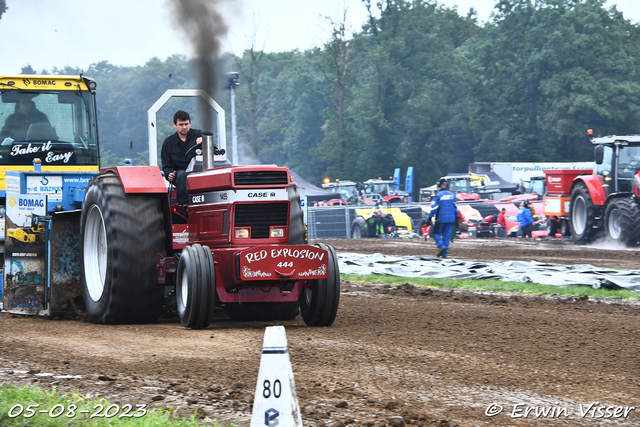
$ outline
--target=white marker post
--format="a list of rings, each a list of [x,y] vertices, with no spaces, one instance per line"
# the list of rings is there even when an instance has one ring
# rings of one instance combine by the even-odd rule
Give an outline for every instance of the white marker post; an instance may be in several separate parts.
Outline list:
[[[302,422],[291,363],[289,357],[285,330],[283,326],[266,327],[264,338],[263,347],[254,401],[251,423],[250,427],[260,427],[265,426],[272,427],[279,426],[283,427],[296,426],[302,427]]]

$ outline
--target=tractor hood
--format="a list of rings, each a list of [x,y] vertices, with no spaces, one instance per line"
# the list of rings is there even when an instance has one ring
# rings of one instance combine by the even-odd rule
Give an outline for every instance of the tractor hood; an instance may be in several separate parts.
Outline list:
[[[188,193],[199,193],[209,191],[214,191],[236,189],[285,188],[291,185],[290,174],[288,168],[273,166],[234,166],[208,170],[203,172],[197,172],[189,174],[187,181]]]

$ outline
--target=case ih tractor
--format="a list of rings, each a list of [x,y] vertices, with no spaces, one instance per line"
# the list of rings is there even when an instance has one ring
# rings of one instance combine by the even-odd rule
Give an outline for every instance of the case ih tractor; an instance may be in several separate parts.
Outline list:
[[[572,236],[576,243],[589,243],[603,233],[610,239],[630,246],[637,245],[640,241],[640,135],[629,135],[627,136],[611,136],[591,138],[591,142],[594,146],[595,167],[592,174],[575,176],[571,185],[568,216]]]
[[[80,243],[82,257],[84,298],[90,320],[97,323],[143,323],[157,321],[162,309],[166,285],[175,284],[178,311],[183,327],[204,328],[210,324],[216,306],[226,304],[233,317],[264,317],[285,320],[295,317],[299,309],[306,324],[312,326],[330,326],[335,318],[339,302],[340,280],[337,258],[333,248],[321,244],[314,246],[307,245],[299,196],[286,168],[271,166],[246,166],[214,168],[205,159],[203,171],[188,175],[189,204],[186,208],[187,224],[181,224],[185,215],[176,203],[170,203],[165,183],[158,168],[153,166],[119,167],[103,170],[89,182],[82,210]],[[204,153],[213,148],[212,138],[204,135]]]

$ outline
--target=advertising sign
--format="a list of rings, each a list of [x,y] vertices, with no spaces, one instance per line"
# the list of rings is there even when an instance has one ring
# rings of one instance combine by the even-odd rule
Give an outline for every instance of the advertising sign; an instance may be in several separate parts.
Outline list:
[[[45,236],[47,224],[45,219],[46,211],[46,195],[27,195],[7,193],[6,200],[5,231],[6,231],[4,272],[3,279],[3,307],[5,311],[26,312],[32,313],[46,309],[45,281],[46,274],[45,267]]]

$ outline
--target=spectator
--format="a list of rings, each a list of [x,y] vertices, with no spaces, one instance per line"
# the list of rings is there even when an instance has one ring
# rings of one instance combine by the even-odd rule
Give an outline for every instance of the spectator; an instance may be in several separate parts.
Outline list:
[[[522,237],[527,237],[531,238],[532,236],[531,232],[532,232],[533,221],[529,207],[529,201],[523,201],[520,206],[520,210],[517,216],[517,221],[518,219],[520,229],[522,232]]]
[[[384,230],[383,219],[379,212],[375,211],[365,222],[368,237],[378,237],[383,234],[384,234]]]
[[[387,235],[395,234],[396,228],[396,224],[394,219],[391,213],[385,213],[381,208],[378,212],[381,217],[382,217],[384,230]]]
[[[497,237],[506,237],[506,233],[507,225],[505,216],[506,212],[506,208],[502,208],[501,212],[499,213],[497,218],[497,222],[501,227],[499,230],[499,236]]]

